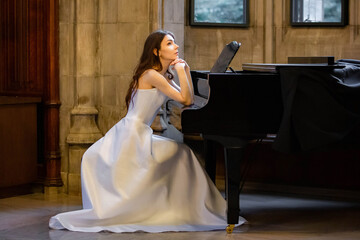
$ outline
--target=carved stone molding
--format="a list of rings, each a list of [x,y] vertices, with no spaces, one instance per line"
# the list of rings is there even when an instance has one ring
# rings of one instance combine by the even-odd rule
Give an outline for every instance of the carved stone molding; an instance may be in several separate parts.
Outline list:
[[[67,137],[66,143],[74,145],[75,144],[91,144],[95,142],[102,137],[102,135],[97,125],[95,120],[98,114],[98,110],[94,107],[87,108],[75,107],[71,112],[71,122],[73,123],[70,129],[70,133]]]

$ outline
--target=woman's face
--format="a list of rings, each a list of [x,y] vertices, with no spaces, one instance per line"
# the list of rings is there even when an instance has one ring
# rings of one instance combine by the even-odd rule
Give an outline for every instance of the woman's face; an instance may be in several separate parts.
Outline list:
[[[178,58],[178,50],[179,46],[175,43],[174,38],[170,35],[165,35],[165,36],[160,45],[159,55],[160,59],[164,60],[165,61],[172,61]]]

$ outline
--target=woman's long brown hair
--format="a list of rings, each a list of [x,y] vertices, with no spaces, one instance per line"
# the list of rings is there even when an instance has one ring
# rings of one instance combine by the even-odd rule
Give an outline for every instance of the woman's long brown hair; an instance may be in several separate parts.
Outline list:
[[[145,42],[143,51],[138,64],[135,69],[132,81],[131,81],[125,98],[127,109],[128,109],[133,96],[136,91],[138,87],[139,81],[140,76],[147,70],[152,68],[158,70],[156,71],[161,71],[163,67],[160,61],[159,54],[160,46],[162,41],[166,35],[171,35],[174,39],[174,34],[168,31],[162,30],[157,30],[148,36]],[[158,50],[156,56],[153,51],[154,49]],[[168,73],[171,79],[173,77],[171,73]]]

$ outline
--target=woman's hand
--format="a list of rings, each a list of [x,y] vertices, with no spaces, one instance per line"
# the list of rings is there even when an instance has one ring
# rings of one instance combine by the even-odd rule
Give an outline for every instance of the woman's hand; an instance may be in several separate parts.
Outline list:
[[[180,58],[178,58],[174,60],[170,63],[170,66],[174,66],[172,67],[177,71],[182,69],[187,70],[185,69],[189,68],[188,64],[185,62],[186,61]]]

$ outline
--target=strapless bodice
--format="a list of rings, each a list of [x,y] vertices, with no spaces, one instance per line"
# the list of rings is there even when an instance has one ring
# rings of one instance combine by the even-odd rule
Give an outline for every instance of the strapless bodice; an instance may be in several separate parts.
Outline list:
[[[168,97],[156,88],[150,89],[138,89],[135,93],[129,105],[129,109],[126,118],[136,119],[150,126],[152,123],[160,108],[167,98]]]

